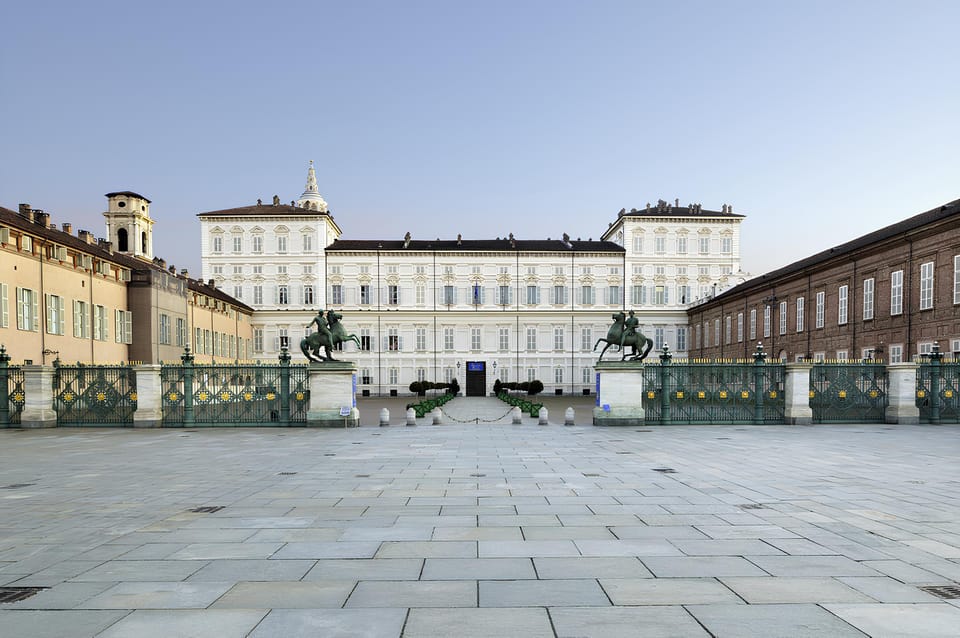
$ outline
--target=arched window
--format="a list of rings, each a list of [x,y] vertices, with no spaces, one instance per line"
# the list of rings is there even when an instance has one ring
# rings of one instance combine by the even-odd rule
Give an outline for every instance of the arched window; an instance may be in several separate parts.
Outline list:
[[[122,228],[118,230],[117,238],[118,240],[118,250],[121,252],[126,252],[129,250],[128,245],[128,235],[126,229]]]

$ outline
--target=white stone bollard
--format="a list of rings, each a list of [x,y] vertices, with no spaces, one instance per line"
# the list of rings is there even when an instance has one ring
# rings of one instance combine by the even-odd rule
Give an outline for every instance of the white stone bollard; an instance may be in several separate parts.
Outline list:
[[[522,424],[522,414],[521,410],[517,405],[511,409],[512,424]]]
[[[575,425],[575,411],[572,407],[568,407],[565,412],[564,423],[565,426],[571,426]]]
[[[389,426],[390,422],[390,414],[388,408],[382,408],[379,414],[379,427],[385,427]]]
[[[416,426],[416,412],[414,408],[408,408],[406,412],[406,426]]]
[[[548,421],[549,415],[548,409],[545,407],[541,407],[538,412],[538,425],[548,425]]]
[[[432,413],[433,416],[432,421],[433,425],[438,425],[442,424],[442,413],[441,409],[437,406]]]

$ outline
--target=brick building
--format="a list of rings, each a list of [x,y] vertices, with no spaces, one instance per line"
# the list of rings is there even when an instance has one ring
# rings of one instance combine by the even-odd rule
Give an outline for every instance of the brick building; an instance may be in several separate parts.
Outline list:
[[[750,356],[759,340],[769,354],[785,360],[878,358],[897,363],[928,352],[937,341],[942,351],[960,354],[960,199],[948,203],[750,280],[687,310],[692,333],[690,357],[733,358]]]

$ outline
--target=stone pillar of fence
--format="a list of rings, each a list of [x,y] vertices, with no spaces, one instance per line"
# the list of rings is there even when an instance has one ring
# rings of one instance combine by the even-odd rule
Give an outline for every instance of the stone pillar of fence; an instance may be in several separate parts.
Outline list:
[[[920,413],[916,403],[917,376],[920,366],[914,362],[887,364],[888,384],[888,405],[885,412],[885,422],[899,424],[918,424]]]
[[[53,402],[53,388],[54,368],[49,366],[35,365],[23,365],[25,402],[21,415],[21,428],[51,428],[57,426],[57,417]]]
[[[144,364],[132,366],[136,377],[137,399],[137,407],[133,414],[134,428],[156,428],[162,426],[162,399],[161,364]]]
[[[308,369],[308,374],[310,394],[309,407],[307,414],[307,426],[332,427],[359,426],[359,418],[352,415],[356,404],[356,364],[348,361],[325,361],[311,363]]]
[[[784,413],[785,423],[792,425],[808,425],[812,423],[813,412],[810,406],[810,375],[813,367],[812,363],[785,363],[785,379],[784,396],[785,402]]]
[[[642,403],[643,391],[643,364],[638,362],[612,362],[598,361],[594,366],[600,377],[597,404],[593,412],[593,422],[595,426],[630,426],[644,423],[645,413]]]

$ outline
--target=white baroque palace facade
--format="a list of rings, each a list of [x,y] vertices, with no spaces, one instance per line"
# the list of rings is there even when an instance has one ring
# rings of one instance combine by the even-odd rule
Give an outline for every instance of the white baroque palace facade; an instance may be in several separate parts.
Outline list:
[[[718,214],[694,205],[683,208],[660,202],[657,207],[620,213],[598,242],[563,239],[523,240],[514,238],[437,240],[395,239],[346,241],[319,194],[312,164],[305,192],[292,205],[267,204],[201,213],[203,276],[253,308],[253,358],[273,361],[285,345],[300,360],[299,340],[309,332],[305,327],[321,308],[334,308],[343,315],[345,328],[359,337],[361,348],[349,342],[338,356],[358,363],[358,393],[377,395],[406,394],[412,380],[447,381],[454,377],[468,394],[489,394],[495,381],[541,380],[549,394],[594,392],[594,344],[607,333],[615,311],[635,309],[642,332],[654,340],[657,351],[665,344],[682,357],[690,345],[686,308],[694,299],[714,294],[743,280],[739,259],[739,225],[743,218],[725,207]]]

